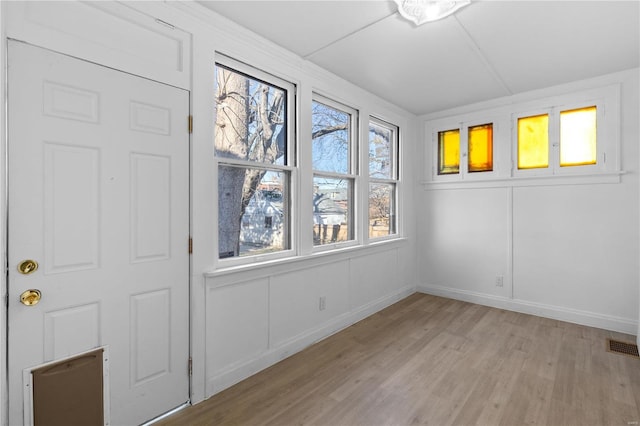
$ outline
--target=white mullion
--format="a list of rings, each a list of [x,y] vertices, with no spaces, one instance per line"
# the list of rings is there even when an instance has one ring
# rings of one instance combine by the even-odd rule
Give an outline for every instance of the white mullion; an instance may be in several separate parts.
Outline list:
[[[281,171],[292,172],[295,167],[290,166],[267,163],[255,162],[249,160],[245,160],[235,159],[223,157],[217,157],[215,162],[219,165],[223,165],[240,167],[252,169],[258,169],[272,171]]]
[[[468,127],[469,127],[467,123],[459,122],[459,148],[460,152],[459,167],[459,174],[462,180],[464,180],[469,176],[468,167],[469,162],[468,141]]]
[[[548,130],[549,148],[549,169],[551,169],[553,175],[557,175],[560,171],[560,109],[555,107],[549,111],[549,126]]]

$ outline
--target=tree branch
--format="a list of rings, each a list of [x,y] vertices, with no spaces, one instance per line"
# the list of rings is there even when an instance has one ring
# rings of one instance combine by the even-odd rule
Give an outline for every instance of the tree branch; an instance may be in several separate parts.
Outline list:
[[[346,123],[345,124],[341,124],[333,126],[322,127],[322,128],[312,133],[312,139],[314,139],[336,132],[336,131],[347,130],[348,127]]]

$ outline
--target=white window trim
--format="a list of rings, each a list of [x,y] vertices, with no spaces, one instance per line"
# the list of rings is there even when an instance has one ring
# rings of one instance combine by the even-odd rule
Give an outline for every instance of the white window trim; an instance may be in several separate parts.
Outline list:
[[[505,149],[499,143],[505,135],[504,129],[508,128],[508,121],[503,114],[495,113],[478,113],[430,122],[427,125],[427,135],[431,136],[427,138],[431,143],[432,159],[430,179],[435,182],[485,181],[500,177],[505,174],[504,153]],[[493,171],[468,172],[468,128],[486,124],[493,124]],[[459,170],[458,174],[438,174],[438,132],[456,129],[460,130],[460,147]]]
[[[392,163],[391,178],[376,178],[369,175],[370,171],[367,161],[367,174],[368,180],[366,184],[366,192],[367,194],[365,208],[367,214],[365,237],[367,242],[375,243],[387,240],[396,239],[400,237],[399,202],[400,172],[400,130],[398,126],[373,116],[369,116],[369,121],[367,124],[367,131],[371,122],[388,129],[392,131],[393,140],[393,144],[391,156]],[[369,225],[370,221],[369,212],[369,196],[370,184],[390,184],[394,186],[393,198],[394,216],[394,226],[395,232],[388,235],[373,237],[369,236]],[[366,144],[368,153],[369,146],[368,131],[366,141],[363,137],[363,144]]]
[[[345,241],[326,244],[316,245],[312,243],[312,253],[318,253],[328,251],[341,249],[362,244],[362,236],[361,227],[358,219],[359,215],[359,194],[361,193],[360,182],[359,148],[361,142],[359,136],[359,111],[354,108],[320,94],[312,92],[312,103],[317,102],[345,113],[350,116],[350,125],[348,155],[348,165],[349,169],[347,173],[340,173],[324,171],[312,169],[312,177],[311,186],[315,177],[320,177],[349,180],[351,184],[350,202],[348,215],[352,234],[352,239]],[[309,111],[312,120],[313,112]],[[310,162],[313,166],[313,157]],[[313,187],[310,192],[313,194]]]
[[[612,151],[611,142],[611,137],[606,137],[608,125],[605,114],[607,109],[603,99],[572,102],[524,114],[520,113],[513,115],[512,137],[513,145],[513,177],[549,176],[586,175],[594,175],[612,171],[608,166],[609,159],[616,157],[606,154]],[[590,165],[560,166],[560,112],[587,107],[596,106],[597,121],[596,134],[597,141],[596,164]],[[549,114],[549,164],[548,168],[518,169],[517,164],[518,143],[517,124],[518,118],[541,114]]]
[[[426,142],[431,145],[427,151],[427,161],[432,167],[422,183],[429,189],[464,187],[493,187],[570,184],[613,183],[620,182],[620,176],[625,173],[620,169],[620,84],[611,85],[523,102],[518,102],[480,112],[457,115],[425,122]],[[459,175],[437,175],[438,159],[437,132],[458,128],[461,132],[461,155],[466,146],[466,128],[473,123],[482,124],[483,117],[494,124],[494,172],[467,173],[466,159],[461,158]],[[559,112],[596,105],[597,111],[597,165],[566,166],[559,167],[559,146],[554,146],[559,141]],[[517,170],[517,118],[542,114],[549,113],[549,122],[550,164],[548,168]]]
[[[215,244],[214,269],[221,269],[232,268],[238,266],[274,261],[297,256],[299,251],[297,233],[298,214],[296,200],[298,192],[297,143],[296,121],[297,105],[297,86],[293,83],[221,54],[216,53],[215,67],[219,65],[244,74],[255,80],[263,81],[268,84],[286,90],[287,144],[285,165],[260,163],[223,157],[217,157],[214,149],[213,178],[217,183],[219,167],[227,165],[249,168],[257,168],[281,171],[289,173],[288,192],[288,199],[289,227],[288,232],[289,248],[271,253],[224,258],[219,258],[218,238],[219,208],[215,207]],[[216,205],[219,201],[218,184],[214,185]],[[213,109],[215,115],[218,111],[214,104]]]

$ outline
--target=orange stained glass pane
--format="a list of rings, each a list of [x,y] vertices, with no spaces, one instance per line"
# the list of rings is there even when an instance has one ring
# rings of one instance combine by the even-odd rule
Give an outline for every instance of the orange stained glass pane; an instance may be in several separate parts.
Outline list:
[[[468,129],[468,150],[469,154],[468,159],[468,172],[476,172],[493,171],[493,125],[491,123],[470,127]]]
[[[597,155],[596,140],[596,106],[566,111],[560,112],[560,166],[570,166],[596,164]]]
[[[460,153],[460,132],[458,128],[454,130],[442,131],[438,133],[438,174],[455,174],[459,173]]]
[[[548,114],[518,118],[518,169],[548,168],[549,164]]]

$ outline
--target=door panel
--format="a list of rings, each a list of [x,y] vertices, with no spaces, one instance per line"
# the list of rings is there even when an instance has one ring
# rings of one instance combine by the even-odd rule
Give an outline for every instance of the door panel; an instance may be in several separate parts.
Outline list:
[[[10,424],[22,424],[23,370],[102,346],[109,346],[111,424],[139,424],[188,401],[188,307],[189,147],[187,123],[189,99],[186,91],[11,40],[9,47],[8,99],[9,213],[9,319],[8,323]],[[37,305],[24,306],[18,298],[26,289],[40,289],[43,298]],[[18,272],[17,265],[24,259],[35,259],[40,267],[28,276]]]

